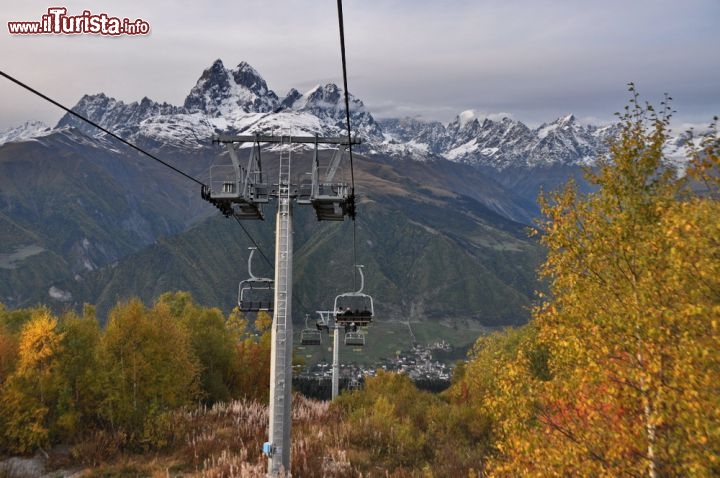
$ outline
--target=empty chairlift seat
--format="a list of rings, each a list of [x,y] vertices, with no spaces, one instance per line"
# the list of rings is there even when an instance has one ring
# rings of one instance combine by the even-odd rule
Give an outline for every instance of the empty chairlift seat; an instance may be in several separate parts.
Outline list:
[[[344,338],[345,345],[350,346],[365,346],[365,334],[360,331],[347,331],[345,334],[345,340]]]
[[[274,296],[274,280],[267,278],[257,277],[253,275],[251,265],[253,255],[256,249],[251,247],[248,262],[248,272],[251,277],[240,282],[238,289],[238,306],[242,312],[256,312],[263,311],[272,312],[274,308],[273,306]]]
[[[308,327],[308,317],[306,314],[305,321],[305,328],[301,332],[301,345],[320,345],[322,342],[321,328],[318,324],[315,328]]]
[[[301,345],[319,345],[322,343],[321,334],[320,330],[308,328],[301,330]]]
[[[241,311],[248,312],[268,311],[269,312],[273,311],[273,299],[274,294],[273,281],[269,279],[249,279],[240,281],[238,297],[238,305]]]

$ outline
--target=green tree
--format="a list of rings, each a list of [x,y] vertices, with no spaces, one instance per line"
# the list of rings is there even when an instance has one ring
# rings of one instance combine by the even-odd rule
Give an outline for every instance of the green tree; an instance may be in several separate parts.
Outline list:
[[[8,310],[5,305],[0,302],[0,325],[2,325],[4,329],[10,333],[19,334],[22,328],[30,319],[35,310],[36,309],[26,309]]]
[[[407,375],[378,371],[376,376],[367,378],[363,389],[356,392],[341,394],[337,401],[337,405],[344,412],[347,421],[346,430],[349,443],[371,455],[370,462],[385,467],[390,470],[398,468],[421,468],[433,459],[433,444],[428,435],[427,431],[431,424],[429,419],[438,414],[430,412],[433,405],[438,405],[439,400],[430,393],[419,391]]]

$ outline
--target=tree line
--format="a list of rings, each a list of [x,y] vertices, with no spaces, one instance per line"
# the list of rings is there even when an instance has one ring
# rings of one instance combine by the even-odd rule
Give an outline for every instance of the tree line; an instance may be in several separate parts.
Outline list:
[[[81,314],[70,311],[56,317],[46,306],[12,311],[0,305],[0,430],[0,448],[7,453],[26,453],[52,444],[77,442],[100,430],[111,433],[130,448],[141,449],[152,442],[155,425],[168,412],[181,407],[240,398],[267,401],[269,385],[270,332],[271,316],[260,312],[252,328],[240,313],[235,311],[226,316],[218,309],[197,306],[187,292],[165,293],[149,308],[136,298],[117,304],[109,314],[106,327],[101,329],[92,306],[85,306]]]

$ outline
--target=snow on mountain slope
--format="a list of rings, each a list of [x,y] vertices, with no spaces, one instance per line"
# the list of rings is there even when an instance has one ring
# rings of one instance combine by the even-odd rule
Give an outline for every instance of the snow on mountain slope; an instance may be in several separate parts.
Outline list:
[[[603,149],[602,141],[592,136],[593,127],[585,127],[576,123],[574,117],[570,115],[532,130],[522,123],[507,117],[497,121],[485,119],[481,124],[477,118],[469,121],[466,115],[462,115],[448,125],[448,142],[443,156],[449,160],[480,164],[502,170],[510,166],[536,167],[557,163],[574,164],[582,162],[586,156],[596,154]]]
[[[304,93],[292,88],[282,100],[272,91],[259,73],[244,61],[232,69],[227,69],[219,59],[204,70],[181,106],[157,103],[147,98],[129,104],[100,94],[84,96],[73,109],[123,138],[155,146],[166,144],[189,148],[199,148],[217,134],[263,134],[343,136],[347,134],[343,90],[333,83],[318,85]],[[558,165],[574,166],[591,164],[594,159],[607,152],[607,140],[617,133],[617,126],[604,127],[582,124],[571,114],[531,129],[521,122],[508,117],[498,119],[480,118],[471,110],[463,111],[447,125],[408,118],[375,120],[360,99],[350,95],[351,131],[363,141],[362,150],[369,154],[381,154],[424,161],[440,158],[502,171],[510,167],[530,169]],[[43,133],[43,127],[26,125],[1,134],[0,140],[6,142]],[[56,127],[75,127],[89,136],[100,137],[104,134],[67,113]],[[677,155],[679,147],[675,145],[673,154]]]
[[[226,69],[221,60],[217,60],[203,72],[181,107],[157,103],[145,97],[141,102],[125,103],[101,94],[84,96],[73,110],[126,139],[153,144],[169,142],[177,146],[197,147],[219,133],[235,134],[334,135],[347,135],[343,91],[334,84],[319,85],[303,95],[294,89],[281,101],[255,69],[244,61],[233,69]],[[382,131],[360,100],[350,95],[351,125],[355,134],[367,140],[382,141]],[[72,126],[91,136],[103,136],[102,132],[67,113],[56,127]]]
[[[51,133],[51,128],[41,122],[35,121],[31,121],[19,126],[0,131],[0,145],[7,143],[32,140],[35,138]]]

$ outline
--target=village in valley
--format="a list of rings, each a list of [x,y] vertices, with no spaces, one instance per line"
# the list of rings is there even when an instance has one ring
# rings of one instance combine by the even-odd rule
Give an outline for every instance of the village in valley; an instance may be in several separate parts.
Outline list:
[[[440,355],[452,351],[451,345],[443,340],[425,345],[415,343],[411,349],[397,352],[395,357],[382,359],[373,365],[365,365],[357,363],[341,363],[339,373],[341,389],[351,390],[361,387],[366,377],[375,376],[379,370],[406,374],[420,388],[424,388],[434,391],[440,391],[450,386],[454,365],[441,359]],[[306,367],[296,375],[296,382],[315,382],[329,386],[332,376],[332,363],[325,361],[320,361]]]

